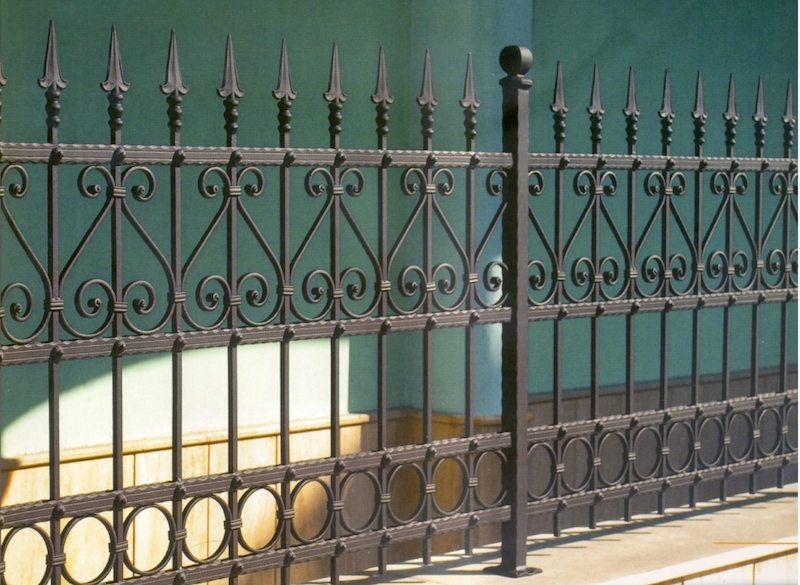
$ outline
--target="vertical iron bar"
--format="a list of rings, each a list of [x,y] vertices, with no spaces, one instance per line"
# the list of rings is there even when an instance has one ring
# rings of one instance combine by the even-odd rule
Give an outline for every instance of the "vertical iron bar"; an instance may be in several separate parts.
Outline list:
[[[528,394],[528,237],[529,215],[528,192],[529,142],[529,91],[533,81],[524,76],[532,65],[533,57],[529,49],[521,46],[510,46],[503,49],[500,55],[500,64],[508,76],[500,80],[503,91],[503,151],[512,154],[512,166],[508,171],[503,193],[506,201],[506,209],[503,217],[502,250],[508,274],[503,283],[507,303],[512,312],[510,321],[503,324],[502,349],[502,430],[510,434],[511,446],[507,451],[502,473],[507,502],[511,510],[510,520],[502,524],[502,540],[500,572],[517,577],[539,571],[526,566],[528,476],[527,439]]]

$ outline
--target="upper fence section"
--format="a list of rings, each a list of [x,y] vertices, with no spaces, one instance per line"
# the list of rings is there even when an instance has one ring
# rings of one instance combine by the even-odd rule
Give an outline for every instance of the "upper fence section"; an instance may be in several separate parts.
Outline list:
[[[14,261],[4,266],[0,321],[5,345],[24,346],[5,356],[10,362],[51,360],[52,342],[108,337],[97,351],[108,352],[115,337],[159,335],[158,339],[128,351],[171,350],[173,343],[228,344],[230,336],[217,331],[242,328],[247,342],[378,332],[391,327],[409,330],[507,321],[506,266],[500,243],[504,182],[514,159],[509,152],[476,152],[478,107],[471,56],[467,60],[462,99],[464,151],[434,151],[434,116],[438,103],[430,54],[425,54],[419,105],[421,150],[389,150],[390,114],[394,99],[381,47],[374,94],[376,149],[340,149],[347,99],[336,44],[332,54],[327,91],[329,149],[305,148],[291,143],[293,88],[286,42],[282,45],[275,99],[280,147],[238,147],[239,101],[243,96],[232,40],[228,37],[219,95],[225,146],[182,146],[183,101],[189,89],[182,76],[175,34],[170,39],[165,80],[160,89],[166,96],[169,146],[126,144],[123,128],[125,94],[134,83],[125,77],[116,29],[112,28],[106,76],[99,86],[108,95],[109,144],[62,144],[59,140],[62,92],[69,90],[59,62],[55,31],[51,24],[40,87],[44,90],[47,143],[1,142],[2,194],[8,193],[17,204],[2,196],[2,212],[11,231],[7,249]],[[587,124],[592,153],[566,153],[568,108],[559,63],[552,105],[554,149],[529,155],[530,210],[529,319],[697,307],[699,294],[711,305],[786,300],[786,289],[796,288],[796,162],[791,159],[795,122],[790,81],[780,128],[784,158],[764,158],[767,130],[762,83],[758,87],[753,124],[755,157],[736,156],[742,128],[732,76],[724,112],[726,157],[704,157],[706,111],[702,79],[698,73],[693,118],[695,150],[690,156],[671,152],[674,112],[669,72],[665,74],[661,110],[661,154],[637,153],[639,108],[631,69],[624,114],[627,152],[607,155],[602,148],[606,111],[595,66]],[[627,175],[627,195],[610,200],[621,188],[623,174]],[[40,219],[42,207],[49,209],[46,227]],[[187,341],[184,331],[206,334]],[[13,82],[0,73],[0,85]],[[110,235],[107,248],[97,242]]]

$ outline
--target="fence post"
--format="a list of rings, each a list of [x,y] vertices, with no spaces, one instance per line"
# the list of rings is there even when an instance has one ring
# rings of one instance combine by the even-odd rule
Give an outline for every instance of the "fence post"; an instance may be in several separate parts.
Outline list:
[[[506,206],[502,222],[502,253],[507,272],[503,282],[506,305],[511,308],[511,320],[503,325],[502,340],[502,430],[511,435],[511,446],[506,453],[507,459],[503,467],[503,485],[507,491],[506,500],[511,509],[510,520],[503,524],[501,563],[497,570],[501,574],[517,577],[541,572],[526,566],[527,511],[528,475],[527,461],[528,367],[528,236],[529,214],[528,191],[529,131],[529,91],[533,81],[523,76],[531,68],[533,57],[531,51],[524,46],[510,46],[503,49],[500,55],[500,65],[508,76],[499,81],[503,89],[503,151],[513,155],[513,166],[508,169],[504,186],[504,198]]]

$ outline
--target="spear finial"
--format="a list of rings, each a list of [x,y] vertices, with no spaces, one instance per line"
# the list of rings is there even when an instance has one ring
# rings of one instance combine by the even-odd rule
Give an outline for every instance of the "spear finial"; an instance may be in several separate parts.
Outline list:
[[[238,70],[236,63],[235,56],[233,48],[231,35],[228,35],[226,45],[225,64],[224,66],[222,86],[216,90],[219,96],[225,98],[231,96],[238,98],[242,98],[245,92],[239,85]]]
[[[379,59],[376,86],[375,91],[371,96],[371,100],[376,106],[376,110],[377,114],[376,119],[378,139],[378,148],[383,149],[387,148],[387,135],[389,131],[388,126],[389,118],[388,114],[389,110],[389,105],[394,101],[394,97],[389,92],[386,66],[385,61],[384,47],[381,44],[379,52]]]
[[[600,91],[599,67],[595,62],[590,104],[587,109],[591,120],[591,137],[593,148],[593,153],[599,153],[600,147],[602,126],[601,122],[605,110],[602,105]]]
[[[332,55],[331,66],[328,90],[323,95],[324,99],[329,102],[329,118],[330,148],[339,148],[339,139],[342,128],[341,127],[342,116],[341,112],[343,103],[347,100],[347,95],[343,91],[342,86],[337,44],[334,41]]]
[[[755,111],[753,118],[755,125],[755,136],[757,156],[763,156],[763,151],[765,144],[765,140],[766,132],[765,128],[768,117],[765,112],[763,97],[763,84],[762,77],[759,75]]]
[[[634,72],[631,66],[629,72],[628,89],[626,106],[622,109],[626,119],[626,128],[627,140],[629,147],[629,153],[632,154],[635,152],[635,146],[637,139],[636,135],[638,128],[636,123],[641,112],[637,104]]]
[[[286,40],[285,37],[282,41],[279,70],[279,79],[277,88],[272,92],[274,98],[278,100],[279,113],[278,113],[280,140],[281,147],[288,148],[290,144],[291,116],[291,105],[297,94],[292,88],[291,74],[289,64]]]
[[[784,124],[784,155],[787,159],[790,157],[793,144],[793,132],[796,119],[793,109],[793,100],[791,79],[789,79],[787,87],[785,111],[782,120]]]
[[[553,98],[550,108],[554,115],[554,138],[556,142],[556,152],[563,152],[563,144],[566,138],[565,131],[566,126],[565,119],[569,108],[566,103],[563,86],[563,79],[561,62],[557,61],[557,72]]]
[[[430,57],[430,51],[426,50],[424,65],[423,78],[421,93],[416,101],[421,106],[422,118],[421,120],[424,149],[428,150],[432,147],[433,123],[433,114],[435,106],[438,104],[438,100],[435,96],[433,87]]]
[[[47,47],[44,65],[43,75],[38,81],[41,88],[46,89],[52,87],[59,89],[63,89],[67,87],[68,82],[63,77],[61,72],[57,48],[57,43],[54,23],[51,19],[49,29]],[[5,85],[5,78],[0,69],[0,82]]]
[[[2,58],[0,54],[0,87],[5,85],[9,79],[4,75],[3,71],[2,64]]]
[[[106,79],[101,84],[102,89],[107,92],[111,92],[116,89],[122,92],[128,91],[130,84],[125,81],[124,78],[118,41],[116,27],[112,24],[109,51],[109,55]]]
[[[466,143],[466,150],[471,151],[475,149],[476,125],[476,112],[481,102],[475,96],[473,69],[471,53],[468,53],[467,65],[465,79],[463,97],[460,101],[460,105],[464,108],[464,120]]]
[[[701,72],[698,71],[696,85],[696,97],[694,110],[690,113],[694,119],[695,151],[695,156],[701,156],[702,152],[702,146],[704,142],[705,126],[705,121],[708,115],[705,109],[704,104],[702,77]]]
[[[672,123],[675,117],[675,113],[672,107],[671,100],[671,88],[670,84],[669,71],[665,70],[664,85],[662,103],[661,109],[658,113],[662,120],[662,154],[668,155],[670,150],[672,130]]]
[[[164,94],[169,94],[177,92],[183,95],[187,93],[189,88],[183,81],[179,60],[178,49],[175,30],[171,29],[170,40],[165,77],[165,83],[159,87]]]
[[[733,151],[735,143],[736,129],[736,125],[740,115],[736,112],[735,95],[735,87],[733,73],[730,76],[726,111],[722,114],[725,121],[726,129],[726,138],[727,156],[733,156]]]

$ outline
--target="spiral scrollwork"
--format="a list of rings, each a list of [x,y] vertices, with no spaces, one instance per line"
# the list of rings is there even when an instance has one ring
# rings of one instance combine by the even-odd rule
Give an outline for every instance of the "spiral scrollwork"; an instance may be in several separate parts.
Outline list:
[[[486,189],[488,194],[492,196],[497,196],[503,193],[504,182],[507,177],[506,171],[502,169],[493,169],[487,174],[486,181]]]
[[[532,170],[528,172],[528,178],[529,182],[528,189],[530,195],[534,196],[538,196],[542,194],[544,190],[545,185],[545,181],[542,173],[538,170]],[[535,182],[531,182],[532,179]]]
[[[121,180],[121,185],[125,187],[128,177],[134,173],[141,173],[147,181],[147,187],[140,185],[133,185],[131,188],[131,194],[137,201],[144,202],[149,201],[154,195],[156,188],[156,182],[154,174],[149,168],[142,166],[131,166],[122,173]]]
[[[209,183],[209,179],[212,174],[217,176],[221,182],[224,188],[228,189],[232,186],[232,182],[228,174],[224,169],[215,166],[206,168],[198,175],[198,189],[202,196],[209,199],[216,197],[220,190],[219,185],[213,183]]]
[[[619,281],[620,274],[621,272],[618,260],[612,256],[608,256],[601,259],[598,269],[598,272],[603,276],[603,283],[611,286],[616,285]],[[610,267],[605,268],[606,264]]]
[[[450,295],[454,293],[456,289],[457,275],[455,268],[450,263],[441,263],[434,268],[433,275],[433,280],[436,282],[438,291],[443,294]],[[440,271],[446,272],[447,276],[443,278],[437,277]]]
[[[242,186],[244,192],[251,197],[259,197],[263,192],[265,184],[265,179],[261,170],[256,167],[249,166],[243,168],[237,172],[237,184]],[[250,183],[243,183],[243,179],[246,177],[250,177],[252,175],[254,182]]]
[[[9,164],[0,171],[0,186],[5,186],[7,175],[13,171],[18,177],[20,182],[13,182],[8,184],[8,192],[12,197],[21,198],[25,196],[28,190],[29,180],[27,172],[20,164]]]
[[[113,289],[109,283],[100,278],[95,278],[84,281],[77,289],[75,295],[75,309],[82,318],[91,319],[98,317],[105,306],[111,306],[115,304],[116,300]],[[105,330],[111,322],[114,314],[112,311],[108,311],[106,317],[102,322],[93,332],[86,334],[82,334],[72,330],[70,327],[66,327],[72,333],[79,337],[86,338],[99,334]],[[99,296],[92,296],[87,299],[86,296],[89,289],[94,286],[99,287],[106,296],[106,302]]]
[[[645,193],[650,196],[675,195],[679,196],[684,194],[686,189],[686,180],[683,173],[677,172],[673,173],[669,172],[653,171],[646,176],[644,187]]]
[[[315,317],[303,317],[309,321],[314,321],[322,319],[328,312],[333,303],[335,283],[331,275],[328,271],[321,269],[317,269],[307,273],[303,280],[302,293],[306,302],[310,304],[319,304],[323,299],[327,299],[323,307]],[[324,286],[315,284],[312,281],[322,279]]]
[[[147,298],[137,298],[131,303],[135,312],[140,315],[145,315],[151,313],[155,304],[156,298],[156,292],[154,287],[148,282],[144,280],[137,280],[128,284],[123,290],[123,301],[127,301],[128,295],[130,290],[138,287],[144,290]]]
[[[22,283],[17,282],[7,285],[0,296],[0,306],[6,306],[6,300],[9,295],[14,295],[15,291],[19,291],[24,298],[24,302],[13,301],[9,306],[9,312],[13,320],[17,322],[24,322],[28,320],[32,312],[34,301],[33,293],[29,287]]]
[[[572,264],[571,275],[572,281],[576,286],[583,287],[587,286],[594,277],[594,267],[590,258],[586,257],[580,257]]]
[[[344,288],[348,298],[354,301],[358,301],[363,300],[366,294],[368,285],[368,279],[366,274],[360,267],[350,267],[341,273],[340,279],[343,284],[350,275],[354,275],[357,280],[356,282],[347,284]]]
[[[776,173],[771,176],[769,181],[770,191],[773,195],[783,196],[797,192],[797,184],[798,174],[794,172],[792,173]]]
[[[497,293],[502,291],[503,280],[508,271],[507,265],[499,260],[489,262],[484,269],[482,278],[484,289],[490,293]],[[486,307],[502,305],[507,296],[503,294],[493,302],[488,302],[481,297],[482,302]]]
[[[86,180],[88,175],[93,172],[99,173],[105,180],[108,189],[113,189],[115,182],[114,178],[110,171],[105,167],[100,165],[91,165],[83,168],[79,174],[78,181],[78,188],[82,196],[89,198],[96,198],[102,190],[101,184],[91,184],[87,185]]]
[[[529,284],[532,289],[536,291],[544,290],[548,280],[547,271],[544,263],[539,260],[533,260],[528,263],[529,279]],[[536,268],[536,273],[530,274],[532,268]]]
[[[710,186],[713,193],[719,195],[726,194],[724,193],[742,195],[746,193],[748,189],[748,182],[747,175],[743,172],[735,172],[717,171],[712,176]]]
[[[225,296],[229,296],[231,293],[230,287],[226,279],[220,275],[212,274],[201,279],[197,285],[195,295],[197,305],[202,311],[209,312],[214,312],[219,308],[221,297],[219,291],[209,290],[208,288],[212,283],[219,287]],[[218,326],[223,322],[229,311],[226,307],[217,318],[213,325],[204,328],[213,328]],[[187,314],[186,317],[194,327],[200,327],[189,319]]]
[[[663,280],[665,272],[664,260],[659,255],[654,254],[645,258],[642,264],[642,277],[645,282],[649,284]]]
[[[317,167],[308,171],[304,180],[304,186],[307,193],[313,197],[319,197],[326,191],[326,183],[329,188],[333,186],[335,182],[334,178],[328,170],[322,167]],[[314,181],[318,174],[324,181],[324,183]]]
[[[584,196],[590,193],[597,195],[604,194],[608,196],[612,196],[616,194],[618,184],[616,176],[612,171],[606,171],[601,173],[588,170],[583,170],[574,177],[574,190],[579,195]]]

